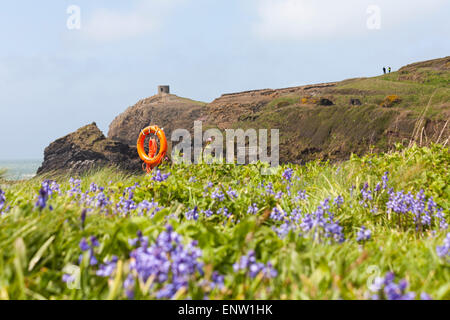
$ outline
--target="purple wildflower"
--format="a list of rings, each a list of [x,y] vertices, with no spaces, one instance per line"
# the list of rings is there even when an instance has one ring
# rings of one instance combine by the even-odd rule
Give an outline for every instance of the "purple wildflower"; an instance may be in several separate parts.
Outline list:
[[[208,210],[203,210],[201,211],[202,213],[203,214],[208,218],[212,216],[214,213],[211,209],[206,209]]]
[[[112,276],[113,272],[115,271],[118,259],[117,256],[113,256],[110,260],[105,261],[104,264],[102,264],[100,265],[98,271],[97,269],[96,275],[102,277],[108,277]]]
[[[288,168],[283,172],[282,177],[288,181],[291,182],[292,177],[294,172],[294,170],[290,168]]]
[[[188,211],[185,215],[188,221],[189,220],[193,220],[197,221],[199,216],[198,208],[196,207],[193,209]]]
[[[339,195],[333,200],[333,204],[338,208],[340,208],[344,202],[344,198],[340,195]]]
[[[281,208],[281,210],[276,207],[274,207],[270,215],[270,218],[273,220],[278,221],[282,221],[287,217],[286,212],[284,212]]]
[[[216,200],[216,199],[220,202],[224,201],[225,197],[225,195],[218,189],[220,188],[216,188],[214,192],[212,192],[211,197],[211,199]]]
[[[162,182],[168,179],[170,175],[170,173],[164,174],[162,174],[160,170],[157,170],[155,175],[152,178],[153,181]]]
[[[274,189],[273,188],[273,184],[270,182],[265,188],[267,194],[271,195],[275,195]]]
[[[185,247],[181,242],[181,236],[174,232],[172,226],[167,226],[165,230],[158,236],[156,243],[151,246],[141,246],[132,251],[130,255],[132,261],[130,265],[130,269],[136,272],[139,279],[145,283],[151,275],[155,277],[155,283],[164,284],[163,288],[157,292],[157,298],[172,298],[174,294],[182,288],[187,288],[189,280],[194,274],[198,273],[203,274],[203,264],[198,260],[202,254],[201,250],[197,246],[197,242],[192,242]]]
[[[222,215],[228,218],[232,218],[231,217],[233,214],[228,211],[230,210],[226,207],[222,207],[224,208],[220,208],[217,210],[217,214],[219,215]]]
[[[448,233],[446,237],[442,246],[437,246],[436,250],[439,257],[441,258],[445,258],[449,259],[450,257],[450,233]]]
[[[134,296],[135,280],[132,274],[129,274],[125,280],[123,284],[125,291],[125,293],[129,300],[134,298]]]
[[[253,214],[253,215],[258,213],[258,209],[259,210],[256,203],[254,203],[248,207],[248,209],[247,213],[249,214]]]
[[[85,222],[87,214],[88,209],[87,211],[87,209],[83,209],[81,213],[81,228],[84,229]]]
[[[237,195],[236,191],[232,190],[232,189],[230,186],[228,192],[227,190],[227,194],[231,199],[235,199],[238,198],[238,193]]]
[[[401,280],[397,283],[394,282],[395,278],[394,274],[392,272],[388,272],[383,279],[379,277],[375,279],[374,283],[371,287],[370,290],[376,294],[372,296],[372,300],[414,300],[417,294],[413,292],[405,292],[408,286],[408,282],[404,279]]]
[[[364,226],[363,225],[359,231],[358,230],[357,237],[357,242],[361,242],[370,240],[371,236],[372,233],[370,229],[368,229]]]
[[[41,210],[45,208],[49,195],[48,190],[50,189],[43,187],[41,187],[41,188],[38,195],[38,199],[35,205],[35,207],[39,208]]]
[[[266,265],[260,262],[256,261],[255,253],[252,249],[248,254],[241,257],[240,260],[233,265],[233,269],[236,273],[242,270],[252,278],[255,278],[258,274],[262,273],[265,278],[273,278],[277,276],[277,272],[272,266],[270,262]]]
[[[307,200],[308,199],[308,195],[306,194],[306,190],[301,190],[303,191],[298,191],[297,195],[298,193],[298,196],[296,198],[297,201],[303,200]]]
[[[385,172],[385,173],[382,178],[383,185],[383,189],[385,189],[386,190],[388,186],[387,185],[387,184],[389,180],[389,176],[388,178],[389,172]]]
[[[72,178],[70,178],[69,181],[71,188],[68,192],[70,197],[71,196],[77,195],[81,193],[81,180]]]
[[[313,240],[319,241],[324,238],[330,238],[339,243],[343,242],[344,240],[343,228],[339,224],[339,222],[334,220],[334,215],[330,212],[329,199],[325,199],[317,208],[314,212],[305,215],[301,221],[300,226],[304,232],[311,234]]]
[[[0,214],[4,213],[3,212],[4,206],[5,208],[6,198],[5,193],[4,191],[0,189]]]

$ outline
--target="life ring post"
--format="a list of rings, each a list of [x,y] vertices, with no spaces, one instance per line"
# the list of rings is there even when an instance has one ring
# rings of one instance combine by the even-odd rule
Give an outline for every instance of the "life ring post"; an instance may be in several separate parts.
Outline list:
[[[165,135],[164,130],[155,125],[144,128],[141,131],[139,137],[137,141],[137,149],[140,159],[146,164],[146,168],[147,172],[151,171],[154,168],[161,164],[167,152],[168,147],[167,140]],[[157,145],[156,140],[151,140],[149,143],[149,154],[146,153],[144,148],[145,138],[150,134],[155,134],[159,141],[160,145],[159,152],[155,155],[157,149]]]

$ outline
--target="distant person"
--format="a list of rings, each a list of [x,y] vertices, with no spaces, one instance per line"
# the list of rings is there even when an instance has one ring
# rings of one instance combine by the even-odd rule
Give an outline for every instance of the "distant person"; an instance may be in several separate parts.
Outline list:
[[[391,67],[388,68],[389,73],[391,73]]]
[[[383,71],[385,75],[386,73],[386,67],[383,67]]]

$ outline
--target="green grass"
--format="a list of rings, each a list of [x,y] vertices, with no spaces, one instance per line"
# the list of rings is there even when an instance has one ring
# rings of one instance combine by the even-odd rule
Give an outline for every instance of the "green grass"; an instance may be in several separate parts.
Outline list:
[[[433,197],[438,206],[442,207],[448,219],[450,192],[448,173],[450,158],[448,149],[435,145],[429,148],[412,147],[381,155],[354,156],[348,161],[337,164],[312,162],[304,166],[289,165],[278,168],[275,175],[265,176],[260,175],[261,164],[243,166],[227,165],[207,165],[162,167],[162,172],[171,172],[170,178],[162,182],[153,181],[151,176],[131,176],[109,168],[82,176],[81,188],[90,198],[97,194],[88,190],[92,182],[103,187],[113,203],[117,205],[127,187],[140,184],[134,191],[133,201],[154,200],[164,209],[154,215],[146,214],[140,217],[136,209],[126,214],[114,213],[114,205],[110,205],[103,211],[81,199],[81,195],[70,196],[68,176],[56,177],[61,189],[61,195],[52,194],[44,210],[34,208],[42,178],[4,186],[8,210],[0,217],[0,299],[127,299],[122,284],[129,273],[131,245],[127,242],[140,230],[152,244],[169,223],[186,243],[196,239],[203,254],[201,260],[204,264],[204,275],[196,273],[191,276],[189,288],[179,291],[175,298],[212,299],[367,299],[369,291],[368,286],[375,276],[382,276],[392,270],[398,279],[405,278],[409,283],[408,289],[417,293],[427,292],[435,299],[450,299],[450,263],[437,256],[436,247],[442,244],[447,232],[435,225],[423,231],[417,231],[410,216],[399,219],[395,214],[388,217],[386,205],[389,196],[385,190],[374,194],[374,200],[368,203],[368,208],[361,204],[360,189],[366,181],[372,190],[386,171],[390,172],[389,186],[396,190],[415,193],[423,189],[427,197]],[[333,199],[339,195],[343,196],[345,201],[341,208],[332,205],[331,210],[342,227],[346,240],[342,243],[313,239],[310,234],[301,231],[299,226],[285,237],[279,237],[273,229],[282,224],[270,218],[269,214],[275,206],[289,213],[296,208],[301,209],[303,214],[313,212],[325,198]],[[96,276],[97,266],[89,266],[85,258],[78,264],[80,239],[95,235],[101,244],[94,252],[100,262],[114,255],[120,260],[111,279]],[[250,250],[255,250],[257,260],[264,263],[271,262],[279,274],[274,278],[250,277],[246,273],[233,271],[233,264]],[[229,218],[215,214],[211,217],[200,214],[197,221],[186,219],[186,212],[196,206],[201,210],[211,209],[215,212],[220,208],[227,207],[233,215]],[[70,289],[62,280],[65,268],[71,265],[79,266],[80,284],[79,289]],[[143,283],[136,283],[135,299],[154,299],[161,285],[156,283],[149,288]],[[213,270],[225,276],[224,289],[211,289],[201,281],[210,279]],[[231,188],[239,194],[236,199],[226,196],[223,202],[211,199],[211,193],[216,187],[224,193]],[[363,225],[372,231],[372,239],[362,244],[356,241],[356,234]],[[279,200],[258,186],[272,182],[275,194],[281,190],[284,194]],[[281,175],[288,167],[295,171],[290,185]],[[257,203],[259,210],[256,215],[247,214],[248,206]],[[91,208],[83,227],[80,218],[83,208]],[[308,200],[296,200],[297,193],[305,189]],[[208,182],[213,182],[214,188],[204,191]],[[376,214],[370,211],[377,207]],[[286,190],[289,184],[291,194]]]

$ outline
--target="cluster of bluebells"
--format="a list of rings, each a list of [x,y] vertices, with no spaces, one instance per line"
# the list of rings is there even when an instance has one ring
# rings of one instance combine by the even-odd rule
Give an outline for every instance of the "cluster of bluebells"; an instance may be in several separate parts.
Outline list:
[[[447,260],[448,261],[450,261],[450,233],[447,233],[446,237],[442,246],[437,246],[436,250],[439,257],[440,257]]]
[[[217,210],[217,214],[220,215],[222,215],[228,219],[232,217],[233,213],[229,211],[230,210],[226,207],[222,207]]]
[[[373,201],[373,194],[369,187],[368,183],[365,183],[361,189],[361,195],[362,199],[359,203],[365,207],[368,207],[368,202]]]
[[[238,198],[238,195],[236,191],[234,191],[230,186],[229,189],[227,192],[227,195],[231,198],[229,199],[234,199]]]
[[[197,221],[199,217],[199,211],[197,205],[195,208],[186,212],[185,216],[187,220],[193,220]]]
[[[107,212],[109,207],[113,214],[119,214],[126,216],[133,212],[137,211],[140,216],[147,215],[151,217],[156,213],[163,209],[159,204],[152,199],[151,201],[145,200],[138,203],[134,202],[134,192],[139,186],[138,182],[132,186],[125,188],[118,202],[114,203],[107,194],[105,188],[101,187],[94,183],[90,184],[89,190],[83,193],[80,187],[82,181],[71,178],[70,182],[71,184],[71,188],[68,192],[69,196],[75,196],[79,199],[78,204],[83,207],[88,207],[90,212],[94,208],[98,209],[102,212]]]
[[[344,203],[344,198],[340,195],[339,195],[333,200],[333,204],[338,208],[340,208]]]
[[[311,213],[302,214],[302,210],[298,208],[293,210],[290,214],[279,208],[275,207],[270,214],[270,218],[275,221],[283,223],[278,227],[273,227],[273,230],[277,233],[280,238],[284,238],[290,231],[301,230],[300,236],[310,236],[315,241],[322,241],[328,239],[336,242],[341,243],[345,240],[343,232],[343,228],[335,218],[333,213],[330,210],[330,199],[325,199],[317,208],[316,210]],[[335,205],[338,207],[340,202],[335,201]]]
[[[111,259],[104,261],[104,263],[100,265],[98,270],[96,271],[96,275],[102,277],[111,277],[116,269],[118,258],[117,256],[112,256]]]
[[[83,238],[80,242],[79,246],[82,252],[88,252],[89,254],[89,262],[90,266],[97,265],[98,262],[96,256],[95,258],[94,248],[100,246],[99,242],[95,236],[90,236],[89,241],[85,238]],[[79,263],[81,264],[83,258],[83,254],[82,253],[79,257]]]
[[[427,200],[422,190],[414,196],[411,192],[405,194],[403,191],[395,192],[391,190],[389,193],[389,200],[386,205],[390,211],[407,217],[411,217],[417,229],[422,229],[426,227],[432,228],[434,222],[441,229],[447,229],[448,225],[444,216],[442,208],[438,208],[432,197]]]
[[[75,179],[71,177],[69,180],[69,183],[71,187],[69,191],[68,190],[69,196],[75,196],[81,194],[81,180],[77,179]]]
[[[35,204],[35,207],[39,208],[40,210],[44,209],[47,205],[47,203],[48,199],[53,195],[51,194],[56,194],[60,195],[61,193],[60,186],[54,181],[50,180],[46,180],[42,182],[41,187],[38,194],[38,198]],[[49,209],[52,210],[52,206],[49,206]]]
[[[287,214],[285,211],[276,207],[274,207],[270,215],[270,218],[275,221],[283,221],[287,220],[288,215]]]
[[[170,174],[171,173],[162,174],[160,170],[157,170],[155,174],[152,178],[153,181],[160,182],[166,181],[169,178]]]
[[[4,212],[5,214],[6,208],[6,198],[5,193],[4,191],[0,189],[0,214],[1,216]]]
[[[333,214],[330,210],[330,199],[325,199],[317,208],[314,212],[306,214],[302,219],[300,224],[302,231],[311,235],[313,240],[320,241],[326,239],[332,239],[336,242],[341,243],[344,241],[343,227],[339,225],[339,221],[335,219]]]
[[[239,261],[234,264],[233,267],[234,272],[244,271],[248,275],[252,278],[255,278],[258,274],[262,273],[265,278],[275,278],[277,275],[277,271],[275,270],[270,262],[266,264],[256,261],[255,253],[252,249],[248,254],[241,257]]]
[[[371,284],[370,291],[374,294],[371,296],[372,300],[414,300],[417,295],[415,292],[407,292],[408,285],[409,285],[405,278],[396,283],[395,280],[395,276],[393,272],[389,272],[383,277],[377,277],[372,285]],[[431,297],[426,293],[421,293],[421,300],[431,300]]]
[[[247,213],[250,214],[254,215],[257,214],[259,209],[258,208],[256,203],[254,203],[248,207]]]
[[[370,240],[371,238],[372,233],[370,229],[368,229],[364,226],[362,226],[358,232],[357,235],[357,242],[362,242]]]
[[[221,202],[225,200],[225,196],[223,192],[218,189],[220,188],[216,188],[211,194],[211,199],[214,200],[219,200],[217,201]]]
[[[155,202],[153,198],[151,202],[146,200],[144,200],[138,204],[139,214],[141,216],[146,215],[150,215],[148,216],[152,217],[158,212],[162,210],[163,208],[159,206],[158,202]]]
[[[135,281],[130,277],[134,276],[145,284],[150,277],[154,277],[154,283],[159,283],[162,287],[156,293],[157,299],[168,298],[172,298],[180,289],[188,287],[189,280],[198,273],[203,276],[203,264],[199,259],[202,255],[201,251],[197,246],[197,242],[193,241],[187,245],[183,245],[181,236],[174,231],[172,226],[168,225],[165,230],[157,237],[156,242],[149,247],[148,238],[139,233],[137,238],[130,241],[131,245],[137,245],[139,246],[130,253],[131,260],[130,269],[132,272],[128,280],[124,282],[124,286],[129,298],[132,298],[132,288]]]
[[[294,170],[290,168],[288,168],[283,172],[282,177],[289,182],[291,182],[292,177],[294,173]]]
[[[307,200],[308,199],[308,195],[306,194],[306,190],[300,190],[302,191],[298,191],[297,195],[296,200],[297,201]]]
[[[120,196],[119,202],[115,205],[116,213],[121,213],[125,215],[129,214],[132,211],[138,208],[138,206],[133,199],[134,197],[134,192],[135,186],[133,187],[126,188],[122,196],[121,198]]]

